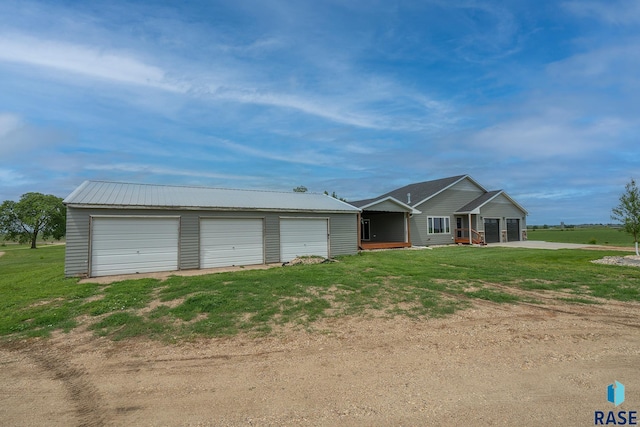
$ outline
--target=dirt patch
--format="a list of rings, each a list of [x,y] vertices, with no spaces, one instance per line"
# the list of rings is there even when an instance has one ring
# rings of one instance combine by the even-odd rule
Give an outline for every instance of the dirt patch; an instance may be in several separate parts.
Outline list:
[[[414,320],[404,318],[330,318],[314,324],[314,332],[288,327],[268,337],[256,338],[245,336],[194,341],[172,346],[145,340],[111,341],[81,330],[60,334],[45,342],[0,346],[0,418],[8,425],[96,425],[234,426],[239,425],[367,426],[374,425],[592,425],[594,411],[614,408],[606,401],[606,386],[616,380],[628,385],[624,410],[635,410],[640,404],[640,323],[638,303],[606,302],[596,305],[564,304],[550,292],[537,291],[526,293],[546,304],[497,304],[475,300],[471,308],[444,319]]]
[[[3,256],[5,253],[6,252],[0,251],[0,256]]]

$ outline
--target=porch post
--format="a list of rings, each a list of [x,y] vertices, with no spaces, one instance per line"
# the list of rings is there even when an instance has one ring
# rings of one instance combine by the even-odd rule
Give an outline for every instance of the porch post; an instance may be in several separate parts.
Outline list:
[[[468,215],[469,239],[469,244],[471,245],[473,244],[472,237],[472,227],[471,218],[472,216],[470,212]]]
[[[358,212],[357,215],[357,248],[358,250],[362,249],[361,240],[361,220],[361,212]]]
[[[407,211],[407,213],[405,213],[405,221],[407,233],[406,238],[407,236],[407,242],[405,243],[411,244],[410,224],[410,215]]]

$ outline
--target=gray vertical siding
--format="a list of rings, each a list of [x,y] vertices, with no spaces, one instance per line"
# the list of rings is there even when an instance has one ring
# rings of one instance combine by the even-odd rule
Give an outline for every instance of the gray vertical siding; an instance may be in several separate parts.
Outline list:
[[[357,225],[358,218],[356,214],[329,214],[330,222],[329,221],[330,232],[330,256],[348,255],[357,253],[358,249],[358,223]]]
[[[316,217],[329,218],[330,234],[330,254],[333,256],[357,253],[357,217],[356,213],[334,214],[312,213],[295,213],[287,214],[275,212],[240,212],[218,211],[143,209],[95,209],[67,207],[67,230],[65,260],[65,276],[87,276],[89,272],[89,266],[90,216],[95,215],[148,216],[180,216],[179,265],[180,270],[200,268],[199,263],[199,237],[200,217],[257,217],[264,218],[265,228],[264,232],[265,252],[265,262],[270,263],[280,262],[280,220],[281,216]]]
[[[88,274],[89,232],[89,216],[84,210],[67,208],[66,238],[65,255],[65,276],[80,276]]]

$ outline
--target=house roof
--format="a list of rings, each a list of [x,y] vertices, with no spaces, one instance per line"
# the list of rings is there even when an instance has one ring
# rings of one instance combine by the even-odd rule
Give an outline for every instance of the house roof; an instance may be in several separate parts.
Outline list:
[[[502,190],[496,190],[485,193],[461,208],[454,213],[459,214],[465,214],[472,213],[470,214],[480,213],[479,209],[497,197],[501,195],[508,199],[509,201],[519,209],[526,214],[528,214],[527,210],[525,209],[513,199],[505,192]]]
[[[403,201],[408,205],[414,207],[424,202],[464,179],[468,179],[484,191],[487,190],[468,175],[460,175],[451,177],[411,184],[405,186],[391,191],[376,198],[352,202],[349,202],[356,206],[362,206],[367,204],[365,203],[361,204],[359,203],[377,201],[390,196],[399,201]],[[409,196],[411,200],[408,200]]]
[[[223,210],[258,210],[283,211],[349,212],[357,213],[360,209],[324,194],[230,189],[198,187],[142,184],[96,181],[85,181],[63,201],[67,206],[78,207],[158,208],[210,209]]]
[[[479,210],[483,206],[504,191],[500,190],[495,190],[497,191],[492,191],[485,193],[467,204],[459,209],[455,213],[461,214],[464,213],[480,213],[475,211]]]
[[[404,203],[391,196],[388,196],[383,198],[367,199],[349,203],[363,210],[365,209],[373,211],[379,209],[375,209],[375,205],[380,205],[385,202],[390,202],[394,204],[404,211],[417,214],[421,213],[420,211],[407,204]],[[380,210],[385,211],[382,207]]]

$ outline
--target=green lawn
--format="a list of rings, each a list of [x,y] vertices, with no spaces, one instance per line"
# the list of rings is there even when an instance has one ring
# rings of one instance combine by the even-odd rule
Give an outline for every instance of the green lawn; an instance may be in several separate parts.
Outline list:
[[[188,277],[174,276],[163,282],[152,279],[126,280],[109,285],[79,284],[77,280],[63,278],[64,246],[50,246],[35,250],[22,247],[1,248],[7,252],[0,260],[0,336],[10,339],[49,335],[54,330],[68,331],[80,325],[89,326],[97,334],[119,339],[136,336],[172,341],[201,336],[220,336],[240,333],[269,334],[280,325],[290,324],[313,328],[316,319],[349,315],[362,316],[405,316],[420,318],[444,316],[471,306],[477,298],[498,303],[541,302],[519,296],[515,291],[525,289],[564,290],[558,300],[579,304],[597,303],[596,297],[626,301],[640,301],[640,268],[593,264],[589,261],[615,252],[568,250],[553,251],[501,248],[452,246],[427,250],[405,250],[370,252],[338,258],[340,262]]]
[[[615,246],[625,246],[634,247],[633,237],[617,228],[601,226],[593,227],[566,228],[563,230],[559,228],[528,230],[528,239],[542,241],[566,243],[591,244]]]

